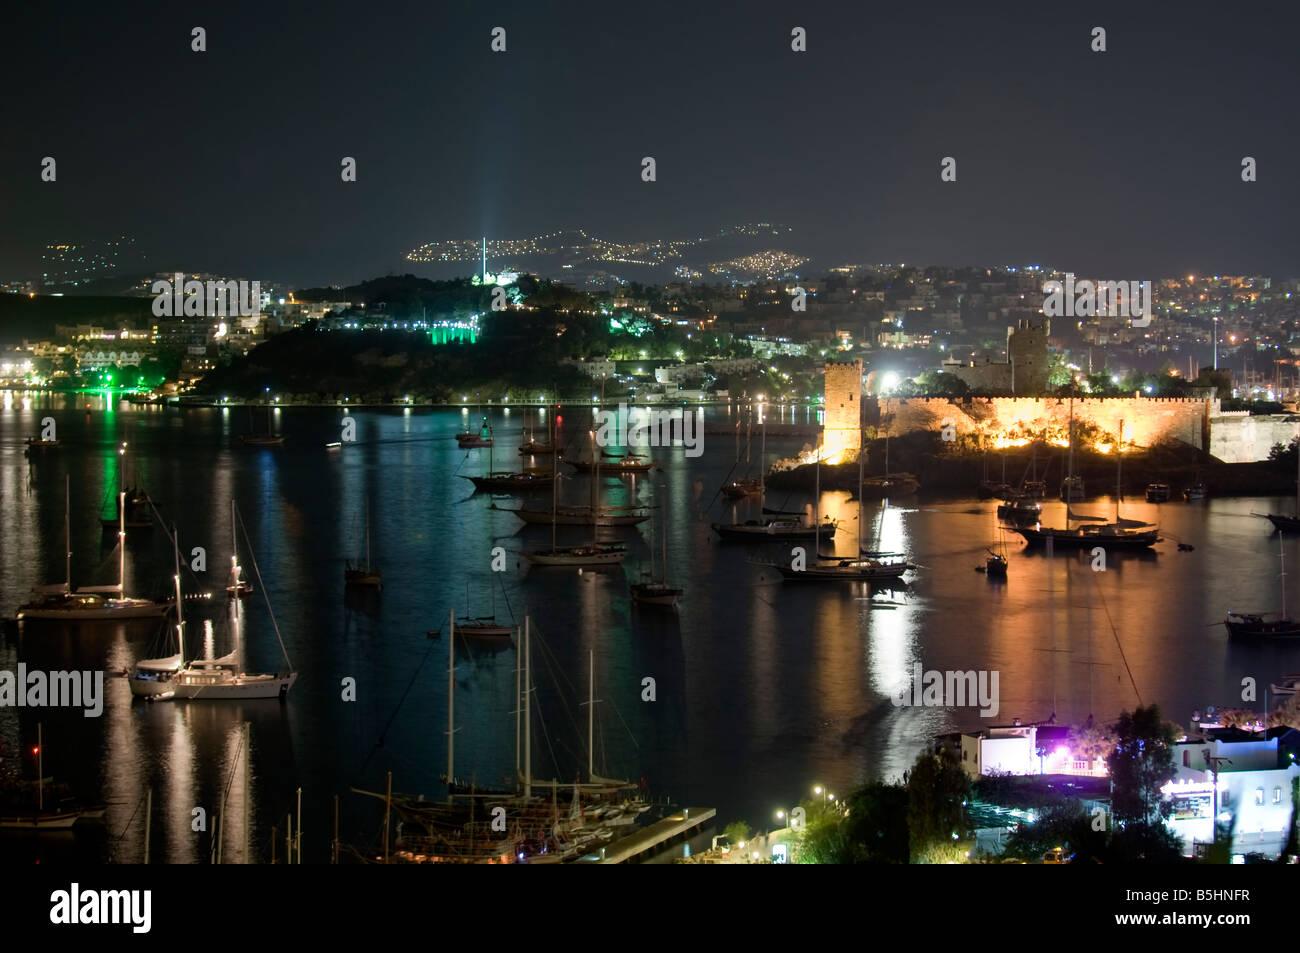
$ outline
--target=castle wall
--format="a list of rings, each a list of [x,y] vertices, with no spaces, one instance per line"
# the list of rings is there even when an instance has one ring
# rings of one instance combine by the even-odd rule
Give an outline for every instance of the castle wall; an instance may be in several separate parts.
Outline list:
[[[1221,413],[1211,418],[1210,454],[1228,463],[1251,462],[1267,459],[1272,447],[1277,444],[1287,446],[1300,432],[1300,417],[1293,415],[1251,415],[1246,411]]]
[[[956,435],[981,434],[988,436],[1049,433],[1060,439],[1068,439],[1071,401],[1067,398],[930,398],[889,398],[880,401],[880,412],[892,436],[919,430],[941,432],[950,423]],[[1087,421],[1113,437],[1118,434],[1121,420],[1125,442],[1145,447],[1167,440],[1178,440],[1201,450],[1207,446],[1210,418],[1219,414],[1218,399],[1138,398],[1075,398],[1072,405],[1076,422]]]

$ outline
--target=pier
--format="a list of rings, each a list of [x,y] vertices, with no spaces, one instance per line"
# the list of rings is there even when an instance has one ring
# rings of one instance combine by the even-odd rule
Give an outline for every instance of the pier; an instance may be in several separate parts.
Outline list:
[[[638,858],[682,835],[695,832],[716,815],[716,808],[686,808],[615,841],[594,853],[578,859],[575,863],[607,864],[624,863]]]

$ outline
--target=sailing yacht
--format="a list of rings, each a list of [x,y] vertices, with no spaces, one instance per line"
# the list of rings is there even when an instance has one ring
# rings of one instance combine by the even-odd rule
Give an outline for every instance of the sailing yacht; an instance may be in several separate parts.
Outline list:
[[[1103,518],[1076,516],[1067,504],[1067,520],[1065,529],[1018,525],[1014,530],[1023,536],[1029,545],[1048,544],[1070,548],[1137,549],[1149,548],[1160,541],[1158,526],[1143,521],[1127,520],[1120,517],[1119,508],[1122,495],[1121,477],[1122,471],[1122,443],[1123,421],[1119,423],[1120,434],[1116,447],[1117,469],[1116,498],[1116,518],[1114,522],[1105,522]],[[1078,521],[1084,524],[1076,528],[1070,528],[1070,521]]]
[[[285,440],[284,435],[277,435],[273,433],[271,409],[272,405],[268,402],[267,407],[267,432],[263,434],[254,431],[248,434],[241,435],[241,440],[245,445],[261,447],[278,446],[283,444]],[[250,407],[250,425],[251,421],[251,405]]]
[[[276,674],[248,673],[241,671],[237,651],[216,659],[196,659],[186,663],[184,657],[185,651],[178,536],[173,532],[175,559],[175,597],[177,653],[170,657],[140,660],[128,680],[132,695],[154,701],[176,699],[199,700],[246,700],[285,697],[296,680],[273,615],[271,621],[285,659],[287,670]],[[254,558],[253,565],[264,595],[266,591]]]
[[[1255,515],[1264,515],[1278,532],[1286,531],[1287,532],[1300,533],[1300,444],[1296,444],[1297,456],[1296,500],[1293,517],[1281,514],[1252,514]]]
[[[780,571],[784,581],[795,582],[837,581],[866,582],[889,580],[901,580],[906,573],[915,568],[904,553],[870,551],[863,548],[864,500],[861,490],[864,479],[865,453],[860,447],[858,455],[859,472],[857,556],[851,558],[823,557],[818,551],[812,564],[796,570],[789,562],[777,562],[764,564]],[[818,492],[816,521],[820,522],[820,496]]]
[[[592,501],[590,509],[592,532],[591,544],[559,548],[556,538],[556,526],[559,521],[558,516],[556,488],[557,480],[552,480],[551,548],[525,551],[524,556],[532,565],[547,566],[596,567],[607,565],[621,564],[627,556],[626,547],[621,544],[602,544],[597,541],[596,532],[602,512],[599,502],[599,467],[592,482]],[[595,435],[593,430],[590,435],[593,449],[593,458],[598,459],[595,454]],[[638,517],[638,522],[649,517]]]
[[[662,547],[662,574],[655,576],[653,536],[654,527],[652,523],[651,558],[651,567],[644,581],[631,583],[630,588],[632,600],[635,604],[675,607],[684,590],[680,588],[669,585],[667,581],[666,527],[662,527],[660,532]]]
[[[364,568],[359,562],[348,561],[344,571],[345,587],[369,587],[382,588],[382,581],[380,573],[371,567],[370,527],[369,508],[367,503],[366,514],[366,559]]]
[[[808,540],[828,539],[834,536],[837,529],[835,522],[817,520],[811,525],[807,525],[803,519],[791,519],[789,514],[778,514],[773,518],[758,520],[748,520],[743,523],[711,523],[712,530],[717,533],[721,540],[728,542],[746,542]],[[763,448],[760,455],[760,481],[765,473],[765,444],[766,422],[764,418],[763,425]],[[817,458],[815,498],[820,499],[820,469],[821,451],[819,446]],[[759,496],[761,501],[765,493],[765,486],[760,486]],[[771,512],[765,509],[764,514]]]
[[[550,486],[554,481],[554,474],[547,470],[535,468],[525,468],[522,472],[506,471],[494,471],[493,466],[493,454],[492,445],[489,441],[489,463],[487,475],[481,476],[460,476],[473,482],[477,491],[504,492],[526,492]]]
[[[1279,532],[1279,544],[1281,611],[1273,618],[1269,618],[1267,613],[1248,614],[1228,611],[1224,624],[1231,637],[1283,636],[1288,637],[1300,636],[1300,622],[1290,618],[1286,606],[1286,588],[1285,557],[1282,532]]]
[[[117,586],[91,586],[73,590],[71,584],[70,501],[70,479],[65,485],[65,565],[66,577],[64,583],[37,587],[33,590],[34,600],[20,607],[16,614],[17,621],[38,620],[80,622],[111,622],[122,620],[164,617],[171,609],[171,603],[125,595],[125,493],[119,495],[119,580]]]
[[[239,563],[237,549],[236,519],[233,498],[231,504],[232,536],[232,546],[231,567],[228,584],[226,590],[229,596],[233,598],[244,598],[253,592],[253,585],[242,578],[242,568]]]

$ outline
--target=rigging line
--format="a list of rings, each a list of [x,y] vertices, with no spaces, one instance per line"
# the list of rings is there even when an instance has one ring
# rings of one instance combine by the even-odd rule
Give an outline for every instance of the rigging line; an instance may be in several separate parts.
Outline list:
[[[121,834],[109,855],[109,863],[113,862],[117,851],[130,828],[135,816],[139,813],[140,805],[147,799],[147,794],[138,799],[132,814],[128,819]]]
[[[412,676],[397,705],[385,724],[371,750],[358,770],[356,775],[358,779],[363,775],[377,750],[382,747],[387,733],[405,701],[414,686],[425,663],[435,647],[430,639],[430,644]]]
[[[510,604],[508,591],[506,589],[504,583],[504,573],[501,574],[493,573],[493,575],[498,577],[497,580],[501,589],[506,605],[507,611],[512,622],[515,621],[513,610]]]
[[[262,579],[251,541],[242,517],[242,512],[235,509],[248,546],[249,554],[262,594],[266,603],[269,615],[286,664],[292,671],[292,665],[287,654],[271,605],[267,591]]]
[[[1144,704],[1131,669],[1112,619],[1104,596],[1096,584],[1095,573],[1092,572],[1090,581],[1101,601],[1102,607],[1113,634],[1118,651],[1140,706]]]
[[[235,753],[231,770],[222,798],[220,811],[217,816],[220,820],[214,830],[210,845],[210,864],[215,864],[221,840],[225,837],[226,817],[226,808],[231,787],[233,783],[235,771],[238,766],[238,761],[244,745],[244,733],[241,729],[239,745]]]

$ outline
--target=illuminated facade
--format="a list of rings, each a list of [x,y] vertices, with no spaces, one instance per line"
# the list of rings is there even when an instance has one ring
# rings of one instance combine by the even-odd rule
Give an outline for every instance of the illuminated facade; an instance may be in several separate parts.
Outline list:
[[[826,362],[824,372],[824,407],[822,459],[829,463],[837,463],[847,459],[856,459],[861,443],[863,378],[863,364],[861,358],[850,362]]]

